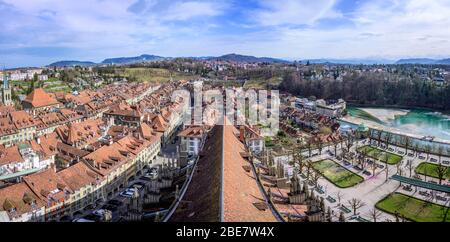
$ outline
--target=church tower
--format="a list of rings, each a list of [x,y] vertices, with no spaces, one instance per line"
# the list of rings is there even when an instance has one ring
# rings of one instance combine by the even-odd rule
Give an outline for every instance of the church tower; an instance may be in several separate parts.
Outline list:
[[[11,95],[11,91],[8,78],[6,71],[3,71],[3,77],[2,94],[2,103],[5,105],[11,105],[13,104]]]

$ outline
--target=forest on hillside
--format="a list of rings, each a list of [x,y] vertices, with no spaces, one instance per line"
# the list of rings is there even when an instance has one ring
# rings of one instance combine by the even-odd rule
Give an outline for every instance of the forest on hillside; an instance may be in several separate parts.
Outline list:
[[[407,76],[382,73],[370,73],[366,72],[361,74],[355,73],[344,77],[341,81],[328,79],[318,80],[310,80],[301,76],[299,72],[288,72],[283,77],[283,81],[280,85],[280,89],[296,95],[307,97],[313,96],[317,98],[330,99],[337,99],[342,98],[348,102],[356,104],[367,105],[385,105],[415,107],[420,107],[450,111],[450,85],[437,85],[432,81],[422,80],[415,78],[411,78]]]

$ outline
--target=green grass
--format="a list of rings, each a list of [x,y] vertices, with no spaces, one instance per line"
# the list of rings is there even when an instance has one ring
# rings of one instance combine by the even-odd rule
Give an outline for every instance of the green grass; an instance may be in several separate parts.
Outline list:
[[[266,80],[262,79],[252,79],[245,82],[244,88],[262,89],[266,89],[267,85],[269,84],[274,86],[278,86],[282,81],[282,79],[278,77],[274,77]]]
[[[409,220],[419,222],[450,222],[449,208],[436,204],[432,203],[399,193],[392,193],[377,203],[375,206],[379,209],[388,213],[393,214],[397,213]]]
[[[422,162],[416,167],[415,171],[420,174],[425,175],[430,177],[439,178],[437,171],[438,166],[439,165],[426,162]],[[450,179],[450,168],[448,167],[445,175],[444,176],[445,179]]]
[[[390,165],[394,165],[401,161],[403,157],[399,155],[389,152],[384,151],[375,147],[374,147],[367,145],[368,146],[363,146],[358,148],[358,152],[360,152],[360,153],[364,150],[368,151],[367,152],[367,156],[372,158],[380,160],[381,162],[385,162],[385,157],[388,156],[388,158],[387,163]]]
[[[364,178],[350,171],[331,160],[327,159],[319,161],[313,163],[313,168],[323,175],[325,178],[340,188],[346,188],[351,187],[365,180]]]
[[[172,72],[172,74],[169,70],[160,68],[125,68],[124,72],[123,74],[128,77],[133,77],[139,82],[144,82],[148,81],[153,82],[166,82],[170,81],[172,75],[172,79],[176,81],[186,79],[186,80],[190,79],[194,79],[197,78],[193,75],[187,73],[177,72]]]

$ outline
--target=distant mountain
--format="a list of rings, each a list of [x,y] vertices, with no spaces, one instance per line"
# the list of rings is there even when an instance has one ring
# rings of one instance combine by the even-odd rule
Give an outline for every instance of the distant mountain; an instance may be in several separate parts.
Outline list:
[[[166,59],[165,57],[158,56],[154,55],[150,55],[144,54],[144,55],[133,57],[128,57],[110,58],[106,59],[101,62],[103,64],[129,64],[142,62],[151,61],[156,61]]]
[[[70,60],[68,61],[60,61],[49,64],[48,67],[61,67],[78,66],[89,66],[96,65],[96,63],[88,61],[80,61]]]
[[[289,63],[289,61],[274,58],[266,57],[261,57],[249,56],[236,54],[232,53],[234,54],[229,54],[217,57],[209,57],[205,59],[208,60],[226,61],[243,62],[252,62],[256,63],[259,62],[278,63]]]
[[[446,64],[446,65],[450,64],[450,58],[446,58],[446,59],[439,60],[435,63],[438,64]]]
[[[427,65],[438,64],[450,64],[450,58],[444,59],[439,59],[421,58],[413,58],[409,59],[402,59],[396,62],[395,64],[423,64]]]
[[[309,63],[314,64],[341,64],[354,65],[358,65],[362,64],[364,65],[385,64],[392,64],[396,61],[384,59],[309,59],[311,60],[302,60],[302,63],[306,63],[309,61]]]
[[[402,59],[398,60],[395,64],[434,64],[437,60],[432,59],[428,58],[413,58],[409,59]]]

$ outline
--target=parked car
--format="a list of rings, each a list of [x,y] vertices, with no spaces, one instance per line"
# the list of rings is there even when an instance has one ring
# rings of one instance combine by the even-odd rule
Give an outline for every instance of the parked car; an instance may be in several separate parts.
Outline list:
[[[79,218],[72,220],[72,222],[96,222],[96,221],[83,218]]]
[[[368,176],[372,175],[370,174],[372,173],[366,170],[364,172],[363,170],[363,174]]]
[[[123,202],[118,200],[113,199],[113,200],[108,201],[108,205],[109,204],[117,206],[122,206],[123,204]]]
[[[431,195],[427,192],[423,191],[419,191],[419,194],[426,197],[429,197]]]
[[[437,162],[437,159],[433,158],[430,158],[430,161],[433,162]]]
[[[128,198],[131,198],[134,194],[134,190],[130,190],[128,189],[120,193],[120,196]]]
[[[110,212],[114,212],[117,211],[118,207],[116,205],[108,204],[104,204],[106,205],[102,206],[102,209],[112,211]]]
[[[446,160],[442,161],[443,164],[449,165],[450,163],[450,161]]]

